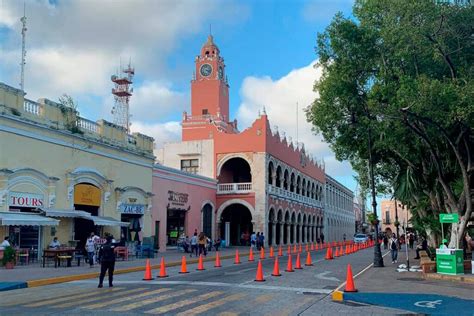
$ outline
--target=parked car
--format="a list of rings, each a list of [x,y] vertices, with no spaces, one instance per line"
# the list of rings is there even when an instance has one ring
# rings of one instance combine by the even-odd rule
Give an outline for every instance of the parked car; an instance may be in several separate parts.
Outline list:
[[[365,234],[356,234],[353,239],[355,243],[362,243],[368,241],[368,236]]]

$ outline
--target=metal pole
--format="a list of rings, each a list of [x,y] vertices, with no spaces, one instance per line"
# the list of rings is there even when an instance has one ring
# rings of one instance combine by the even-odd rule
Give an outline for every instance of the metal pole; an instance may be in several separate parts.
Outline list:
[[[398,241],[400,237],[399,236],[399,228],[398,215],[398,211],[397,204],[398,204],[396,199],[394,199],[395,205],[395,219],[396,233],[397,239]],[[405,232],[405,234],[405,243],[407,236]]]
[[[407,269],[408,271],[410,267],[409,258],[408,249],[408,245],[405,241],[406,253],[406,259],[407,265]],[[404,225],[405,235],[405,236],[409,236],[407,234],[408,219],[408,217],[407,220],[406,225]]]
[[[372,205],[374,214],[376,215],[376,205],[377,207],[376,198],[375,183],[373,165],[372,152],[371,129],[369,125],[368,134],[368,139],[369,161],[369,168],[371,185],[372,201]],[[378,229],[378,221],[376,221],[375,228],[375,236],[374,259],[374,267],[384,267],[379,240]]]

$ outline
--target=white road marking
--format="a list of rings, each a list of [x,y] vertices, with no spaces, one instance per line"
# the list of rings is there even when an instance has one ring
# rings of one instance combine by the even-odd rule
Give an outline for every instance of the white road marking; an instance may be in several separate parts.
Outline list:
[[[326,271],[315,275],[315,277],[319,279],[332,281],[336,282],[340,282],[340,280],[335,277],[328,277],[325,275],[332,273],[331,271]]]
[[[324,294],[328,294],[332,292],[332,290],[323,289],[305,288],[288,287],[276,286],[254,285],[248,284],[238,284],[218,282],[187,281],[114,281],[114,284],[120,285],[125,284],[136,284],[143,285],[141,284],[167,285],[182,285],[203,286],[226,287],[241,288],[256,289],[274,291],[304,292],[313,293]],[[70,283],[80,283],[82,284],[87,283],[91,283],[95,284],[95,281],[75,281]]]

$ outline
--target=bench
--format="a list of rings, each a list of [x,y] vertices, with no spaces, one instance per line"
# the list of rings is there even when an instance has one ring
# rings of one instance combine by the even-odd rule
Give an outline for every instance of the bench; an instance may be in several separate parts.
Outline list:
[[[422,251],[419,252],[420,256],[420,266],[422,267],[423,273],[432,273],[436,272],[436,262],[431,260],[430,256],[428,255],[427,251],[422,250]]]

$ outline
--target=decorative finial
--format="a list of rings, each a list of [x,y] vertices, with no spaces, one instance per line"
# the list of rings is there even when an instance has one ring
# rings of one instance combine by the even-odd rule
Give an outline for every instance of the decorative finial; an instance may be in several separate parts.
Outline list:
[[[263,115],[267,115],[266,110],[264,105],[263,108]]]

